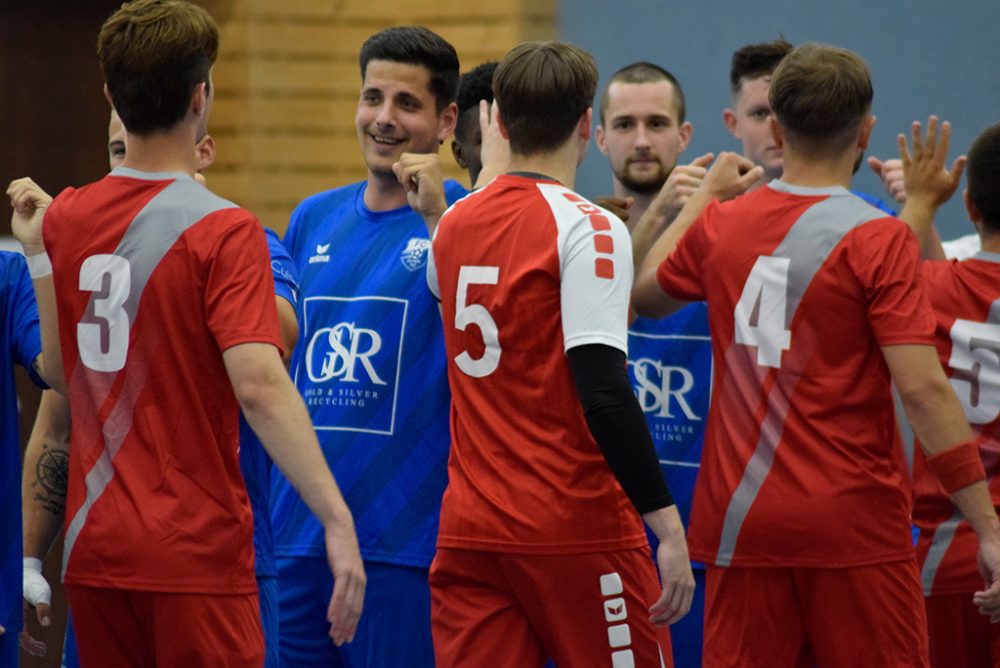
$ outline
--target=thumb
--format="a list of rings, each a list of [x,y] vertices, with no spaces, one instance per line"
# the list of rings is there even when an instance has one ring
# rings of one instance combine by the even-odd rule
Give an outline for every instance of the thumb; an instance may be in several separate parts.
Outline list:
[[[761,179],[764,175],[764,170],[762,166],[758,165],[752,168],[744,174],[738,179],[738,183],[744,192],[757,181]]]
[[[706,167],[712,162],[715,157],[713,153],[709,152],[694,159],[690,164],[692,166],[702,167]]]
[[[50,626],[51,622],[50,607],[48,604],[41,603],[36,606],[36,617],[41,626],[46,627]]]
[[[882,177],[883,161],[874,156],[869,156],[867,159],[867,163],[871,170],[880,178]]]
[[[963,155],[956,158],[949,173],[949,177],[953,183],[957,184],[961,177],[967,163],[967,157]]]

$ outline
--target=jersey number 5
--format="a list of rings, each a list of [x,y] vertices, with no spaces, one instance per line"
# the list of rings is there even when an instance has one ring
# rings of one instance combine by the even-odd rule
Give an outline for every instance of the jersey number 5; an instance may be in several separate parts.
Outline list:
[[[478,326],[482,336],[485,350],[481,357],[475,359],[465,350],[454,358],[456,364],[461,371],[469,376],[479,378],[487,376],[494,372],[498,366],[501,353],[497,325],[487,309],[479,304],[467,304],[467,294],[469,285],[497,285],[499,269],[495,266],[461,266],[459,273],[456,298],[455,328],[463,332],[471,324]]]
[[[77,342],[81,361],[87,368],[102,372],[115,372],[124,367],[129,342],[130,323],[128,314],[123,307],[130,294],[131,284],[130,262],[123,257],[109,254],[98,254],[89,257],[82,263],[79,278],[79,290],[94,293],[92,299],[93,310],[91,315],[77,325]]]
[[[760,366],[780,368],[782,352],[790,348],[790,331],[785,327],[786,317],[789,258],[759,256],[745,284],[734,312],[736,342],[744,345],[757,347],[757,362]]]
[[[1000,325],[958,319],[951,328],[952,351],[948,366],[954,370],[950,381],[962,404],[968,421],[973,424],[987,424],[995,420],[1000,412]]]

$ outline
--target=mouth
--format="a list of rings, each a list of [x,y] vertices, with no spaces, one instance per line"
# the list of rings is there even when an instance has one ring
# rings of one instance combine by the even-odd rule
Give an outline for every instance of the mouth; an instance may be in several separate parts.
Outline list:
[[[376,144],[382,146],[390,147],[399,145],[403,143],[404,139],[387,136],[378,134],[368,133],[369,138]]]

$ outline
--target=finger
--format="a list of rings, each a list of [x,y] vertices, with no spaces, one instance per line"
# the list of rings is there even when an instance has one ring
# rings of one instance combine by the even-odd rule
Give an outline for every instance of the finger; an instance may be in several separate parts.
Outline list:
[[[914,121],[911,126],[912,146],[912,157],[913,161],[920,160],[923,150],[923,144],[921,136],[921,132],[922,126],[918,121]]]
[[[750,169],[736,181],[744,192],[747,189],[764,176],[764,171],[762,166],[755,166]]]
[[[909,152],[905,135],[901,133],[897,137],[897,142],[900,158],[904,173],[909,170],[911,163],[911,157]]]
[[[51,611],[50,604],[40,603],[35,607],[36,618],[42,627],[48,627],[51,623]]]
[[[883,162],[875,156],[869,156],[867,159],[867,163],[869,167],[879,178],[883,178]]]
[[[19,635],[18,639],[20,647],[29,654],[36,657],[44,657],[47,652],[47,647],[44,642],[35,639],[29,635],[26,631],[22,631]]]
[[[938,136],[938,118],[932,114],[928,119],[926,135],[923,148],[925,153],[930,156],[934,156],[937,144]]]
[[[713,153],[709,152],[698,157],[693,160],[688,166],[695,167],[707,167],[713,161],[715,157]]]
[[[941,126],[939,141],[937,147],[937,154],[943,164],[946,159],[949,146],[952,128],[950,122],[944,121]]]
[[[952,183],[957,186],[958,183],[967,164],[967,156],[960,156],[955,159],[949,172],[949,177]]]
[[[485,136],[486,133],[489,126],[491,113],[490,106],[488,102],[485,99],[480,101],[479,106],[479,122],[482,135]]]

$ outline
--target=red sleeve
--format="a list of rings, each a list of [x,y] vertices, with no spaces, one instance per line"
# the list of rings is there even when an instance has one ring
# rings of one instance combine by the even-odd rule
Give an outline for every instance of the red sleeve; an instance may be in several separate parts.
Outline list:
[[[657,271],[657,279],[662,290],[676,299],[688,301],[705,301],[704,288],[701,280],[703,275],[702,266],[711,246],[710,222],[719,205],[718,200],[713,200],[683,235],[672,253],[662,262]]]
[[[852,254],[854,269],[865,291],[868,319],[879,345],[921,344],[934,345],[935,318],[922,284],[918,244],[915,237],[906,225],[897,219],[878,219],[861,225],[851,232]]]
[[[215,245],[210,256],[205,292],[206,317],[209,327],[221,351],[242,343],[271,343],[281,350],[281,340],[274,295],[274,286],[264,231],[258,221],[249,213],[242,211],[244,217],[231,224]]]

